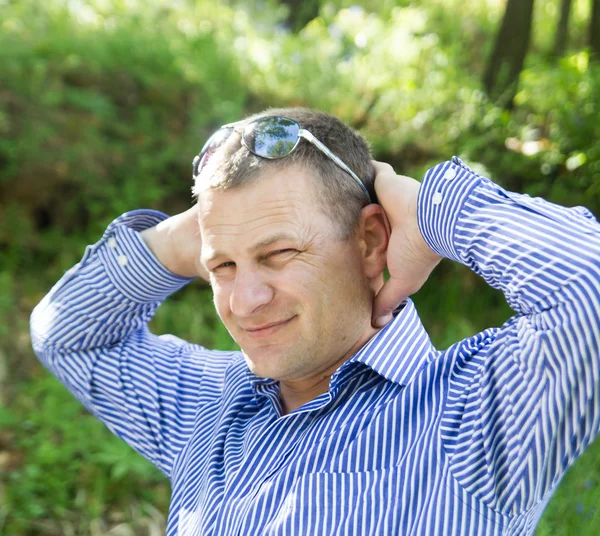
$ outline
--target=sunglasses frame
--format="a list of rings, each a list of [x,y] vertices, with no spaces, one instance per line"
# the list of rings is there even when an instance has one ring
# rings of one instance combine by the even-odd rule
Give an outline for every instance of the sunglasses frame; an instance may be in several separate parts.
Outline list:
[[[371,204],[372,202],[371,196],[363,183],[355,173],[334,153],[323,143],[309,131],[301,127],[297,121],[284,116],[263,116],[254,119],[244,125],[241,134],[241,142],[251,153],[261,158],[272,160],[283,158],[293,152],[297,147],[301,139],[304,139],[313,145],[333,162],[341,169],[351,176],[359,185]],[[284,119],[296,124],[298,128],[297,139],[293,147],[285,155],[277,156],[266,156],[259,154],[254,150],[249,147],[245,137],[246,128],[258,122],[270,119],[271,118]],[[211,146],[215,137],[222,131],[226,129],[236,130],[235,126],[246,121],[242,120],[237,122],[226,124],[220,127],[207,141],[198,155],[194,158],[193,165],[194,178],[201,172],[204,163],[203,160]]]

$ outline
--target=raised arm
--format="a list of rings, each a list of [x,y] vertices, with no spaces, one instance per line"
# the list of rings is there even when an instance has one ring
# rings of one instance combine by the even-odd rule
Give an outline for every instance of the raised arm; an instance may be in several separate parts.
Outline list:
[[[451,348],[445,355],[453,362],[441,431],[442,439],[453,473],[464,489],[501,511],[511,515],[547,499],[568,467],[594,439],[600,428],[600,226],[591,213],[582,207],[567,209],[539,199],[509,192],[471,170],[457,158],[430,169],[418,191],[413,217],[417,218],[423,241],[432,252],[464,264],[484,278],[488,284],[501,290],[516,313],[503,327],[489,330]],[[381,201],[403,178],[393,178],[386,167],[383,193],[377,192]],[[399,282],[408,269],[402,266],[402,257],[393,260],[400,269],[389,288],[401,288]],[[385,303],[394,303],[389,291]],[[397,211],[396,205],[389,205],[389,212]]]
[[[152,211],[134,211],[121,216],[110,225],[99,242],[88,247],[81,262],[68,271],[34,310],[31,317],[31,331],[34,350],[42,362],[82,403],[114,432],[149,459],[170,477],[172,460],[191,432],[195,412],[204,404],[211,404],[214,390],[200,388],[206,376],[205,363],[207,358],[216,354],[172,336],[155,336],[149,332],[147,325],[162,300],[188,283],[196,272],[199,245],[195,208],[169,219],[163,214]],[[212,366],[210,375],[219,374]]]

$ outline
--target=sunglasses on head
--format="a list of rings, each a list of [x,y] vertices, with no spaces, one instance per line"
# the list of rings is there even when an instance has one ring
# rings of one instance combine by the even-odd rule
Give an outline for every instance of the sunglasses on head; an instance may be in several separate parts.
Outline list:
[[[280,116],[263,116],[246,123],[242,129],[241,142],[252,153],[260,157],[268,159],[276,159],[285,157],[294,151],[302,138],[308,141],[324,154],[340,168],[350,175],[360,186],[370,203],[372,202],[370,194],[360,179],[346,164],[311,133],[303,128],[294,120]],[[193,177],[198,176],[207,162],[210,156],[231,134],[242,121],[224,125],[211,136],[193,162]]]

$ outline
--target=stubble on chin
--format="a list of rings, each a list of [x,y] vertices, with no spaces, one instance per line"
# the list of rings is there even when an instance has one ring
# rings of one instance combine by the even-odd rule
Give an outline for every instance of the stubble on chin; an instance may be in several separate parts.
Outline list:
[[[302,367],[298,367],[300,356],[294,356],[293,352],[289,353],[281,350],[278,351],[271,347],[263,347],[263,349],[257,349],[247,352],[242,348],[242,353],[247,366],[252,373],[259,377],[273,379],[279,381],[294,380],[297,376],[301,375]]]

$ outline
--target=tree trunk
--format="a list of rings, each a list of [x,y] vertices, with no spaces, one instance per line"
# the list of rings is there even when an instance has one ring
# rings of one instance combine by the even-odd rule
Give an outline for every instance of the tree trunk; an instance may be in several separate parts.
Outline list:
[[[568,36],[568,29],[571,10],[572,0],[562,0],[560,16],[556,31],[553,55],[557,58],[563,56],[567,48]]]
[[[280,0],[280,3],[288,6],[289,10],[288,16],[286,18],[286,24],[295,32],[299,31],[310,21],[318,16],[319,12],[320,4],[319,0]]]
[[[488,95],[500,105],[506,108],[511,108],[517,89],[519,78],[530,43],[534,0],[508,0],[507,5],[500,29],[497,35],[493,51],[488,63],[483,79],[483,85]]]
[[[592,0],[591,18],[589,28],[589,42],[591,57],[597,62],[600,58],[600,0]]]

